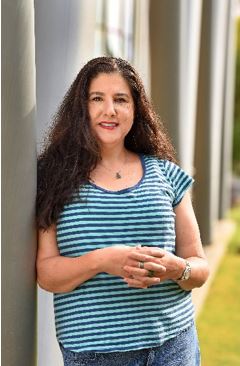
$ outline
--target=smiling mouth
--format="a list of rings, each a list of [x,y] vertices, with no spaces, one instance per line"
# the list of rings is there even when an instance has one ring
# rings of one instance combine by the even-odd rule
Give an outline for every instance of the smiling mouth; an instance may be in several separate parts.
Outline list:
[[[100,122],[99,125],[100,126],[104,128],[111,129],[112,129],[118,126],[118,123],[112,122]]]

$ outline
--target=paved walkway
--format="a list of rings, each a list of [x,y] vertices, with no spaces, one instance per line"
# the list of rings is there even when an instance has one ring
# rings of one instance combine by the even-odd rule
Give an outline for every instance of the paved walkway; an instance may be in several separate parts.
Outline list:
[[[209,278],[205,284],[201,288],[193,289],[192,294],[193,302],[195,306],[196,317],[198,316],[202,308],[210,287],[215,275],[219,265],[225,253],[227,246],[235,228],[235,223],[230,220],[221,220],[215,225],[213,242],[211,245],[204,247],[207,258],[209,262],[210,268],[210,274]]]

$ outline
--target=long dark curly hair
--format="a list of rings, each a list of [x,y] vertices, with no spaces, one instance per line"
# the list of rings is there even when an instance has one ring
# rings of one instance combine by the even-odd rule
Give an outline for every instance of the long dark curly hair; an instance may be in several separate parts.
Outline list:
[[[119,73],[127,82],[130,88],[134,102],[134,121],[131,129],[125,139],[125,147],[132,152],[141,153],[175,161],[174,149],[158,117],[154,111],[146,95],[143,84],[138,74],[128,62],[120,58],[108,57],[99,57],[89,61],[80,71],[65,96],[55,117],[43,150],[38,159],[37,218],[37,224],[39,228],[46,229],[52,224],[56,222],[65,204],[71,202],[75,193],[89,180],[90,172],[94,169],[101,158],[99,146],[90,128],[90,119],[88,110],[89,88],[91,81],[100,73]]]

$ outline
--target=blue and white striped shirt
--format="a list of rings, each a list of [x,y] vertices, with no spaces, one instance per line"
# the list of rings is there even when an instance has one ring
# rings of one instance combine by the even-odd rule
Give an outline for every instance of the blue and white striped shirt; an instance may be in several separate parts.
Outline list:
[[[66,348],[76,352],[88,351],[103,352],[126,351],[158,346],[191,325],[193,318],[193,307],[191,299],[191,293],[182,289],[173,281],[169,280],[146,289],[129,288],[122,278],[110,275],[106,273],[100,273],[71,292],[60,294],[54,294],[55,319],[58,341]],[[149,156],[141,155],[144,174],[140,182],[132,187],[116,191],[109,191],[90,183],[84,186],[80,191],[81,201],[76,197],[73,202],[65,206],[57,223],[57,241],[61,256],[73,257],[80,256],[90,251],[108,246],[119,245],[135,246],[139,244],[147,246],[156,246],[175,254],[175,214],[173,209],[181,200],[186,190],[191,186],[193,179],[174,163]]]

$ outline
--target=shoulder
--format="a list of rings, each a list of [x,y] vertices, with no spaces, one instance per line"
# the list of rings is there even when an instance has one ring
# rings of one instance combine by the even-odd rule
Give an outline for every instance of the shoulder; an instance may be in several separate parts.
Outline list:
[[[155,156],[142,154],[142,158],[144,162],[147,167],[151,167],[155,168],[160,171],[163,175],[167,177],[169,172],[170,172],[175,169],[180,168],[178,165],[168,160],[159,158]]]
[[[143,158],[145,162],[146,169],[151,173],[158,176],[160,179],[171,192],[174,198],[173,206],[176,206],[182,199],[185,193],[190,187],[194,181],[192,177],[185,172],[180,166],[173,162],[165,159],[161,159],[156,157],[144,155]]]
[[[179,176],[189,176],[179,165],[169,160],[163,159],[153,156],[147,155],[143,155],[144,160],[146,164],[158,167],[166,178],[172,180],[170,179],[176,178]]]

